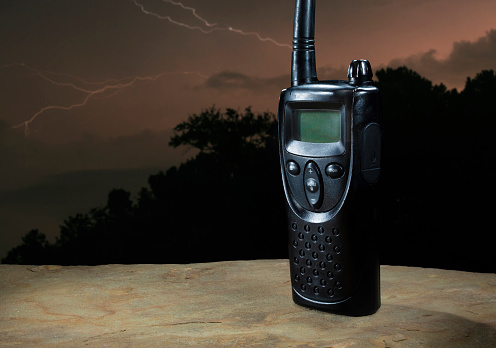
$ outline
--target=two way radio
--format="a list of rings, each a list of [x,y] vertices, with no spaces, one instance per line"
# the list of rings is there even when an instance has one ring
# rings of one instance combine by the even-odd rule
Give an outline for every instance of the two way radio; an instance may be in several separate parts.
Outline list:
[[[380,306],[380,281],[378,256],[374,246],[373,211],[371,200],[380,175],[381,137],[380,119],[381,115],[379,90],[373,84],[371,66],[367,60],[352,60],[348,72],[349,81],[318,81],[316,73],[314,37],[315,19],[315,0],[296,0],[294,23],[294,34],[292,60],[292,86],[281,92],[278,114],[280,163],[286,200],[292,292],[294,302],[307,307],[334,313],[355,316],[374,314]]]

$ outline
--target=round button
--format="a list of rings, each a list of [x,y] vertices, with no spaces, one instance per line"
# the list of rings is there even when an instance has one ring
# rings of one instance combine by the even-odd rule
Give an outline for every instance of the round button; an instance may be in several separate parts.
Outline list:
[[[319,184],[317,180],[313,178],[309,178],[308,180],[307,178],[305,185],[307,190],[311,193],[315,193],[319,191]]]
[[[297,175],[300,173],[300,168],[298,164],[294,161],[288,161],[287,164],[287,169],[289,173],[296,176]]]
[[[340,164],[336,163],[332,163],[328,165],[325,170],[326,175],[333,179],[335,179],[339,178],[344,174],[344,170],[342,166]]]

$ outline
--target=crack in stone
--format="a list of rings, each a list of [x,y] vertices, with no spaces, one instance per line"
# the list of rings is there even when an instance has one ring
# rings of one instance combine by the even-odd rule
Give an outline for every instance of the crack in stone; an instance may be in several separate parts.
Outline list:
[[[151,325],[154,327],[166,327],[182,325],[199,324],[223,324],[223,322],[221,321],[188,321],[186,322],[171,323],[165,324]]]

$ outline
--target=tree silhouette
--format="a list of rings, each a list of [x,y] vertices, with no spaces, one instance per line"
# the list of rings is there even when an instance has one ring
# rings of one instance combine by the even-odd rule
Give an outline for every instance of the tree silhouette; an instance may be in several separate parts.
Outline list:
[[[200,150],[198,155],[177,168],[173,167],[165,173],[150,176],[149,181],[150,190],[144,189],[140,192],[138,215],[145,216],[148,222],[142,221],[151,229],[161,226],[168,231],[155,245],[164,245],[174,262],[189,260],[199,261],[241,258],[285,256],[286,252],[282,197],[276,141],[276,117],[270,113],[255,114],[247,107],[244,114],[229,108],[224,112],[213,107],[191,116],[186,121],[178,125],[170,143],[173,147],[190,146]],[[165,218],[164,211],[173,218]],[[151,236],[157,233],[148,232]]]
[[[17,264],[21,264],[25,265],[34,264],[48,263],[48,252],[49,244],[44,233],[40,233],[37,229],[32,230],[22,237],[22,244],[9,251],[7,256],[1,261],[4,263]]]
[[[495,270],[496,259],[488,248],[490,235],[482,232],[487,228],[488,220],[485,214],[490,197],[488,192],[494,192],[489,164],[494,163],[495,151],[488,151],[491,127],[486,127],[494,122],[496,114],[491,105],[490,95],[495,95],[494,86],[496,79],[493,72],[482,72],[473,79],[468,79],[465,89],[460,93],[455,90],[448,91],[444,85],[435,85],[405,67],[382,70],[376,73],[383,98],[384,124],[381,190],[380,222],[382,227],[381,262],[392,264],[400,264],[459,269]]]
[[[149,176],[147,187],[142,188],[133,203],[130,192],[119,188],[110,191],[105,206],[68,217],[60,228],[60,235],[54,244],[47,243],[45,235],[34,229],[23,237],[23,243],[10,251],[3,263],[101,264],[106,263],[180,263],[263,258],[286,258],[286,230],[283,195],[277,148],[276,117],[270,113],[254,114],[249,107],[242,112],[231,109],[222,110],[210,107],[178,124],[169,142],[172,147],[186,146],[198,150],[198,154],[179,166]],[[496,119],[493,99],[496,94],[496,77],[493,70],[483,71],[467,81],[464,91],[449,90],[442,84],[436,85],[406,67],[376,71],[383,102],[383,149],[376,218],[378,227],[381,263],[496,272],[496,255],[492,250],[490,220],[494,187],[492,169],[496,154],[492,142]]]
[[[203,110],[200,114],[194,114],[185,121],[177,125],[174,129],[175,134],[171,138],[169,145],[173,147],[184,146],[191,146],[197,149],[202,153],[213,153],[221,157],[232,156],[238,156],[257,149],[265,148],[267,141],[275,134],[269,134],[275,123],[275,118],[274,114],[267,112],[256,115],[252,112],[250,107],[246,108],[244,114],[228,107],[224,113],[213,105],[211,108]]]

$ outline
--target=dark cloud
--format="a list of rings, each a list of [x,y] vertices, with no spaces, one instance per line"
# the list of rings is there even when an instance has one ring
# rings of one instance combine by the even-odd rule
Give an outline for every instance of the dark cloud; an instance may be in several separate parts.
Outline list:
[[[263,78],[251,76],[239,72],[231,71],[224,71],[211,76],[205,83],[205,87],[221,90],[246,89],[255,92],[259,91],[261,92],[265,92],[269,89],[275,89],[273,88],[281,89],[281,86],[286,86],[290,80],[289,76],[285,75],[268,78]]]
[[[491,29],[486,35],[473,42],[467,41],[463,41],[455,42],[451,52],[446,59],[440,59],[436,58],[436,50],[432,49],[427,52],[405,58],[400,58],[392,60],[388,65],[392,67],[396,67],[404,65],[437,83],[442,82],[450,87],[463,88],[465,81],[468,76],[472,77],[481,70],[496,69],[496,29]]]
[[[99,170],[159,167],[165,169],[180,162],[185,159],[183,155],[184,150],[175,150],[167,145],[173,130],[161,131],[153,131],[147,130],[134,134],[104,139],[96,136],[87,135],[84,139],[64,144],[63,146],[46,144],[31,137],[27,137],[4,122],[0,121],[0,154],[2,169],[0,173],[0,191],[5,190],[23,188],[38,182],[41,178],[51,175],[73,171],[88,170]],[[189,153],[184,156],[191,156],[195,153]]]
[[[205,87],[220,90],[235,90],[240,89],[249,90],[253,92],[257,92],[266,93],[268,90],[273,91],[274,89],[279,90],[289,86],[291,82],[290,71],[286,75],[282,75],[268,78],[251,76],[240,72],[232,71],[224,71],[211,76],[205,83]],[[331,80],[346,79],[347,71],[347,67],[336,68],[328,66],[318,67],[318,78],[321,80]]]

